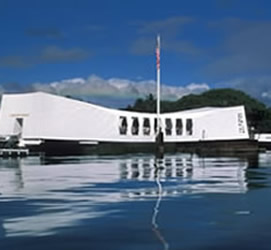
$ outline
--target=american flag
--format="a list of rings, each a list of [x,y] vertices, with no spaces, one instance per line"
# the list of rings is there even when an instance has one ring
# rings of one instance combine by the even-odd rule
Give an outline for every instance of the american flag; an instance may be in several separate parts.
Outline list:
[[[160,36],[158,36],[157,39],[156,55],[156,62],[157,70],[161,69],[160,68]]]

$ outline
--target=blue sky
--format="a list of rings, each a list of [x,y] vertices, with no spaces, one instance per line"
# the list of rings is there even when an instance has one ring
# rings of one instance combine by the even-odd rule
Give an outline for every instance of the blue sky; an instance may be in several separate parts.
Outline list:
[[[77,78],[84,79],[89,85],[93,84],[93,77],[89,80],[89,76],[95,76],[96,89],[102,81],[103,87],[113,79],[118,79],[133,87],[133,91],[138,93],[137,84],[141,84],[155,80],[155,41],[157,32],[161,34],[162,47],[161,56],[161,71],[162,83],[166,86],[175,86],[181,88],[186,94],[195,91],[187,91],[187,86],[208,86],[209,88],[232,87],[244,90],[248,93],[268,103],[271,96],[271,2],[262,0],[192,0],[188,1],[174,0],[163,1],[159,0],[139,0],[135,1],[115,0],[53,0],[40,1],[36,0],[0,0],[0,28],[1,32],[0,53],[0,83],[2,87],[2,91],[31,89],[38,84],[52,91],[51,83],[58,83],[66,80],[65,85],[70,84],[67,80]],[[106,96],[118,94],[106,90]],[[74,88],[81,88],[75,84]]]

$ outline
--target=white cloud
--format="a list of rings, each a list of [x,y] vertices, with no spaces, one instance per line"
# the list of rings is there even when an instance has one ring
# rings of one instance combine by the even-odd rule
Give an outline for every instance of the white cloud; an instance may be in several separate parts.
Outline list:
[[[4,56],[0,57],[0,67],[11,68],[24,68],[30,66],[31,64],[27,58],[23,56],[15,55],[7,55],[9,56]]]
[[[45,48],[42,50],[40,58],[41,61],[50,62],[57,62],[76,61],[80,61],[87,58],[89,54],[88,52],[80,48],[74,48],[66,49],[55,46],[49,46]]]
[[[211,23],[210,27],[221,33],[221,38],[225,40],[214,49],[209,51],[209,55],[211,59],[202,69],[202,72],[216,79],[228,78],[232,78],[240,76],[249,75],[251,76],[269,74],[271,67],[271,36],[270,32],[271,26],[271,21],[258,21],[244,20],[236,18],[229,18],[224,20]]]
[[[260,95],[264,98],[271,99],[271,91],[267,92],[264,92]]]
[[[70,63],[79,62],[85,60],[92,55],[90,51],[78,47],[68,48],[62,48],[54,45],[45,47],[35,56],[30,53],[27,55],[14,55],[0,56],[0,68],[4,67],[5,68],[22,68],[31,67],[39,64],[48,63]]]
[[[80,78],[76,78],[68,79],[46,83],[34,83],[32,86],[35,91],[42,91],[61,95],[66,96],[71,96],[83,99],[90,100],[97,97],[125,99],[133,100],[140,97],[144,97],[151,93],[155,95],[156,91],[156,85],[155,81],[151,80],[145,80],[135,81],[127,79],[117,78],[104,79],[100,77],[95,75],[91,75],[88,79]],[[161,87],[162,91],[161,95],[163,99],[168,99],[175,100],[185,95],[193,93],[200,93],[209,90],[208,84],[204,83],[191,83],[186,86],[182,87],[165,85],[164,83]]]
[[[191,23],[195,21],[195,19],[191,17],[181,16],[174,16],[176,17],[172,17],[165,19],[161,20],[151,21],[142,22],[138,23],[139,29],[138,28],[138,33],[143,34],[151,34],[151,35],[159,33],[164,35],[167,36],[175,36],[180,30],[184,26]]]
[[[50,27],[35,27],[31,28],[30,28],[25,31],[25,34],[31,37],[43,38],[52,39],[59,39],[63,37],[63,33],[58,28]]]
[[[155,44],[156,42],[154,38],[157,34],[161,34],[162,40],[162,46],[163,50],[175,53],[178,53],[190,56],[196,56],[202,54],[203,50],[196,46],[194,42],[189,40],[185,40],[179,37],[187,26],[192,24],[196,22],[196,18],[185,16],[176,16],[165,19],[158,20],[152,21],[144,21],[138,22],[134,25],[139,26],[137,31],[140,36],[132,44],[130,50],[131,53],[137,55],[149,55],[154,53]]]
[[[265,104],[270,105],[271,103],[271,76],[265,75],[267,76],[248,77],[244,77],[234,78],[228,81],[220,82],[216,84],[216,87],[225,87],[237,89],[241,90],[260,101],[264,102]]]

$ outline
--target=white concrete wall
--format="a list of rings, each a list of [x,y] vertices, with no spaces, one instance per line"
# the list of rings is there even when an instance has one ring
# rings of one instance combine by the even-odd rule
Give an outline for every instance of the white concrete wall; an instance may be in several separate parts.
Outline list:
[[[23,131],[22,138],[31,139],[35,138],[40,139],[84,140],[105,141],[116,141],[125,142],[130,141],[141,142],[154,141],[155,137],[154,128],[154,119],[156,115],[152,114],[132,112],[110,109],[66,98],[39,92],[40,93],[8,95],[3,96],[0,114],[0,135],[14,134],[14,126],[16,118],[24,118]],[[165,118],[171,118],[173,126],[171,136],[165,136],[165,141],[186,141],[209,140],[248,139],[248,134],[245,115],[243,106],[238,107],[224,108],[210,108],[180,112],[170,113],[161,115],[163,130],[165,127]],[[119,119],[121,115],[127,117],[128,125],[127,135],[119,135]],[[132,117],[138,117],[140,126],[139,135],[132,135],[131,131]],[[143,135],[143,118],[150,118],[151,126],[151,131],[150,135]],[[183,119],[183,135],[176,135],[175,130],[175,125],[177,117]],[[193,120],[193,135],[187,135],[185,131],[185,122],[188,118]]]

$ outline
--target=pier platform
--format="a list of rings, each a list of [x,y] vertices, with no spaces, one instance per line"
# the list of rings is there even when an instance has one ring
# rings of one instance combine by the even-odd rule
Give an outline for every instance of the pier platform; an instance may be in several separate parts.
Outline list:
[[[25,157],[29,155],[29,151],[28,149],[14,148],[1,148],[0,151],[0,157],[7,158],[12,157],[10,158]]]

